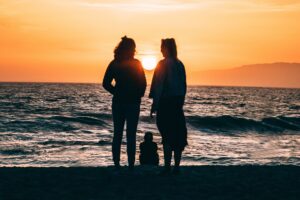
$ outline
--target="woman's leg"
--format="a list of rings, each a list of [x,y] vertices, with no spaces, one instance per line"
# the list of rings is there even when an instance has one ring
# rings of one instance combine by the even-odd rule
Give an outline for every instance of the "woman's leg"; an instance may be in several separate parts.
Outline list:
[[[113,161],[115,166],[118,167],[120,166],[120,152],[122,139],[123,133],[124,128],[125,118],[124,112],[121,105],[117,103],[113,103],[112,108],[113,120],[114,128],[114,132],[112,146]]]
[[[176,175],[180,174],[180,167],[179,169],[182,153],[182,151],[180,150],[174,150],[174,156],[175,164],[174,168],[172,172],[175,176]]]
[[[138,122],[140,110],[140,104],[136,103],[138,104],[130,104],[126,105],[126,122],[127,120],[126,128],[127,148],[128,164],[130,168],[134,168],[136,149],[136,135]]]
[[[168,170],[172,169],[171,168],[171,167],[172,151],[171,146],[167,144],[163,144],[164,158],[165,169]]]
[[[183,110],[184,101],[184,97],[178,97],[176,100],[175,112],[177,112],[174,114],[177,118],[174,120],[177,125],[173,131],[175,132],[173,133],[177,132],[177,139],[176,137],[177,143],[176,141],[178,148],[175,148],[174,153],[174,158],[175,162],[174,173],[179,173],[179,168],[181,160],[183,148],[180,148],[188,144],[187,143],[187,131],[185,118]]]
[[[175,150],[174,153],[175,167],[175,168],[179,168],[181,160],[182,152],[181,150]]]

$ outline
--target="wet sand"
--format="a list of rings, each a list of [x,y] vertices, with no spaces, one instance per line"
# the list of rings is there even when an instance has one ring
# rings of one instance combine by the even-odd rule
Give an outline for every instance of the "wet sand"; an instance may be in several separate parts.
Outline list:
[[[112,167],[86,168],[88,167],[56,168],[0,168],[0,200],[11,200],[18,199],[22,200],[47,199],[57,200],[62,199],[86,199],[90,200],[95,199],[149,199],[153,200],[166,199],[240,199],[291,199],[300,200],[300,167],[290,166],[196,166],[190,167],[182,167],[182,173],[179,175],[160,176],[157,174],[162,167],[136,167],[135,171],[131,174],[124,166],[119,173],[115,173]]]

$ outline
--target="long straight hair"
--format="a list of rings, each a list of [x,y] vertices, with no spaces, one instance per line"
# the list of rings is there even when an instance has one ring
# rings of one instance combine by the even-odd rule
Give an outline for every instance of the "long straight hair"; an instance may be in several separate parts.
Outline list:
[[[161,49],[165,51],[166,52],[166,56],[169,57],[177,59],[177,48],[176,43],[174,38],[169,38],[165,39],[162,39],[161,44]]]
[[[131,38],[127,38],[129,37],[125,36],[121,38],[121,40],[117,46],[115,47],[114,52],[114,57],[115,59],[120,61],[124,60],[133,59],[136,51],[136,46],[135,41]]]

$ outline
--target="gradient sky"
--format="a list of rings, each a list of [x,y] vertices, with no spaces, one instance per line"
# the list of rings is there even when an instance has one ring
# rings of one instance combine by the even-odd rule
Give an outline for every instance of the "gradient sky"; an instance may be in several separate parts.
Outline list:
[[[185,63],[188,74],[189,81],[197,82],[197,77],[193,76],[193,72],[210,69],[224,69],[252,63],[266,63],[279,61],[286,62],[300,62],[300,1],[292,0],[175,0],[122,1],[110,0],[0,0],[0,81],[84,82],[101,82],[103,74],[108,64],[113,57],[113,50],[122,36],[126,35],[135,39],[137,44],[138,57],[147,54],[153,54],[160,58],[160,39],[167,37],[173,37],[177,40],[180,59]]]

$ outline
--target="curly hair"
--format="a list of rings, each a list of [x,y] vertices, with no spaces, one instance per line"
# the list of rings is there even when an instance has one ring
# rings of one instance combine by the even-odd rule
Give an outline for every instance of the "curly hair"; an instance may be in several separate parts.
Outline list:
[[[126,60],[131,59],[133,58],[136,51],[136,46],[135,41],[131,38],[127,38],[129,37],[125,36],[121,38],[121,40],[117,46],[115,47],[114,52],[114,58],[117,60]]]

